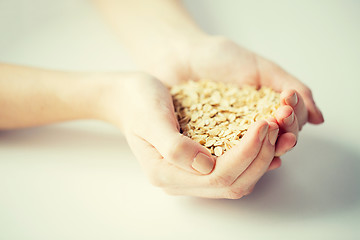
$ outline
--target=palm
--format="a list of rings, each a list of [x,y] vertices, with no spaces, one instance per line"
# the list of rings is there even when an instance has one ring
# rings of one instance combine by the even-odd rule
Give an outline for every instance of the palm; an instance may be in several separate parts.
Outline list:
[[[219,81],[236,83],[240,85],[254,85],[258,87],[265,86],[270,87],[279,92],[282,92],[282,102],[285,103],[287,98],[297,90],[298,103],[293,106],[298,122],[298,127],[301,128],[307,121],[318,124],[324,121],[321,113],[315,104],[310,89],[298,80],[286,72],[279,66],[263,58],[227,39],[216,37],[194,44],[185,51],[178,53],[172,54],[170,59],[167,54],[166,61],[162,58],[161,64],[157,64],[148,71],[168,85],[178,84],[190,80],[194,80],[205,79]],[[288,111],[281,114],[283,117],[290,114],[289,108]]]

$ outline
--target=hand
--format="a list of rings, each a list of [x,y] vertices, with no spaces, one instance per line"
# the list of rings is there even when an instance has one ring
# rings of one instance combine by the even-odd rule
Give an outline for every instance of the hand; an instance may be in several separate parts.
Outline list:
[[[277,124],[273,122],[260,121],[252,125],[239,144],[217,159],[209,154],[207,150],[198,143],[179,133],[179,126],[175,116],[171,97],[167,88],[159,81],[145,74],[121,74],[115,76],[113,81],[104,93],[102,99],[102,110],[101,114],[103,119],[118,126],[122,129],[133,152],[136,156],[153,184],[162,188],[169,193],[214,198],[239,198],[251,192],[253,187],[262,175],[269,169],[278,167],[280,162],[275,160],[271,165],[275,150],[275,143],[279,130]],[[114,81],[119,77],[121,81]]]
[[[298,80],[270,61],[263,58],[225,38],[219,37],[206,37],[193,38],[188,44],[179,44],[175,50],[165,49],[157,53],[158,61],[151,64],[144,64],[149,70],[149,72],[169,85],[175,84],[189,80],[208,79],[216,81],[220,81],[236,83],[240,85],[248,84],[258,86],[268,86],[281,93],[281,106],[276,113],[276,121],[280,127],[280,136],[276,145],[276,156],[280,156],[293,147],[297,140],[297,136],[299,131],[306,122],[317,124],[324,122],[321,112],[315,104],[310,89]]]
[[[251,193],[254,187],[257,182],[267,170],[274,156],[275,146],[271,143],[275,142],[278,132],[278,128],[276,124],[272,123],[269,127],[265,121],[261,121],[252,126],[243,138],[242,142],[217,159],[215,168],[211,174],[202,176],[179,168],[175,165],[173,161],[169,161],[165,158],[150,144],[134,135],[127,136],[130,145],[140,161],[151,182],[156,186],[160,187],[167,193],[173,195],[184,195],[209,198],[217,198],[238,199]],[[183,148],[184,145],[179,145],[173,151],[173,156],[181,155],[188,150]],[[277,161],[273,161],[275,167],[280,163]]]
[[[134,0],[123,3],[118,1],[98,1],[101,8],[137,62],[152,75],[168,85],[177,84],[190,79],[197,80],[203,78],[218,81],[226,81],[241,84],[250,84],[258,86],[266,85],[282,93],[281,98],[282,107],[278,111],[274,119],[269,119],[269,127],[280,126],[280,135],[277,140],[274,154],[269,154],[264,158],[253,155],[251,161],[264,163],[258,170],[252,169],[257,173],[263,173],[264,166],[268,165],[270,170],[280,166],[281,160],[273,155],[280,156],[295,145],[299,129],[308,121],[312,123],[319,123],[324,122],[321,113],[314,103],[310,90],[303,84],[288,74],[275,64],[237,45],[226,38],[218,37],[211,37],[204,33],[181,5],[179,1],[174,0],[162,1],[150,1]],[[169,192],[178,193],[174,190],[179,183],[178,192],[182,194],[187,192],[191,195],[214,196],[224,196],[224,187],[223,194],[219,194],[219,188],[214,189],[215,183],[222,182],[226,190],[233,190],[232,186],[239,181],[248,186],[236,188],[238,193],[243,193],[252,188],[256,178],[244,182],[239,179],[249,171],[236,167],[249,160],[233,152],[251,152],[251,147],[258,149],[259,143],[251,141],[255,135],[259,135],[257,127],[252,127],[247,134],[240,145],[235,147],[218,159],[215,168],[212,173],[201,178],[203,182],[198,182],[197,178],[185,177],[177,179],[176,174],[170,175],[154,174],[155,183],[168,186],[170,182],[174,182],[175,187]],[[158,149],[148,137],[147,141],[149,146],[155,146],[149,153],[142,156],[138,153],[140,159],[146,159],[151,152],[155,153],[154,149],[159,150],[158,158],[165,158],[167,163],[174,156],[181,156],[177,150],[171,151],[170,155],[163,155],[170,150]],[[217,170],[222,168],[222,164],[231,166],[222,175],[216,174]],[[270,155],[274,159],[271,164],[267,162]],[[254,125],[260,127],[265,122],[259,122]],[[179,144],[175,149],[182,149],[183,145]],[[230,176],[233,168],[237,174]],[[160,135],[162,140],[167,139],[165,135]],[[229,175],[235,182],[229,181]],[[266,145],[264,140],[261,150]],[[190,189],[186,191],[186,183]],[[198,186],[198,191],[192,186]],[[174,143],[171,138],[169,144]],[[217,181],[224,178],[226,181]],[[140,146],[139,143],[132,146]],[[159,180],[159,176],[164,177]]]

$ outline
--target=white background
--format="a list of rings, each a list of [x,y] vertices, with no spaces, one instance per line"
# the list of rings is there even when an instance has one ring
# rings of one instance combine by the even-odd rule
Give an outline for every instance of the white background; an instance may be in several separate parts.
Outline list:
[[[243,45],[275,61],[310,86],[326,120],[322,126],[305,126],[296,149],[286,155],[282,167],[264,176],[252,195],[239,200],[209,200],[186,197],[171,197],[149,184],[120,132],[112,126],[92,121],[81,121],[23,130],[0,132],[0,239],[196,239],[359,239],[360,205],[360,140],[359,106],[360,74],[360,1],[350,1],[191,1],[185,3],[200,25],[211,33],[226,35]],[[89,1],[81,0],[50,1],[46,0],[0,0],[0,61],[63,70],[131,70],[136,69],[116,38]]]

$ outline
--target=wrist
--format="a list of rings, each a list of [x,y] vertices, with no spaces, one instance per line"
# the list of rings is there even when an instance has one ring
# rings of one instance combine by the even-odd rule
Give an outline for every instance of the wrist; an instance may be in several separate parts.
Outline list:
[[[124,113],[127,103],[125,95],[126,95],[126,87],[128,76],[131,74],[125,73],[98,73],[96,74],[92,74],[89,76],[85,76],[89,82],[89,90],[86,97],[84,98],[87,103],[83,105],[88,107],[82,112],[86,114],[92,118],[112,124],[116,126],[123,130],[123,119],[125,115]]]
[[[141,68],[145,70],[149,73],[158,77],[157,72],[153,71],[163,67],[165,65],[182,66],[183,62],[184,64],[188,61],[192,51],[198,46],[207,41],[213,38],[213,37],[201,31],[197,31],[194,29],[189,30],[185,30],[159,35],[158,34],[157,39],[150,44],[145,44],[141,47],[139,47],[134,51],[132,51],[134,58]]]
[[[97,101],[100,97],[100,93],[99,89],[101,89],[103,84],[100,80],[100,78],[96,76],[98,74],[86,73],[64,73],[59,80],[64,79],[68,80],[67,86],[59,93],[60,98],[64,103],[67,109],[66,113],[67,112],[72,115],[68,118],[77,119],[97,119],[99,110],[99,102]]]
[[[175,35],[169,36],[162,46],[154,46],[150,49],[151,53],[147,54],[148,58],[141,58],[139,63],[141,67],[149,73],[168,85],[171,85],[188,79],[187,77],[191,75],[192,68],[195,70],[194,63],[203,63],[211,60],[211,58],[207,58],[207,56],[213,56],[216,52],[221,58],[223,53],[224,52],[231,52],[234,44],[233,42],[226,38],[221,36],[215,36],[202,33],[187,34],[181,35],[179,31],[179,38]],[[202,60],[201,57],[205,57]]]

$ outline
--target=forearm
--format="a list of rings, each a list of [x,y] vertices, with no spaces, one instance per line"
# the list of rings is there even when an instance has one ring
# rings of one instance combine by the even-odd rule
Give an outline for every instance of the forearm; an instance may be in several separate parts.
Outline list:
[[[163,54],[168,54],[161,52],[166,49],[180,50],[185,49],[183,45],[192,44],[193,38],[201,38],[206,35],[196,24],[184,8],[179,0],[96,0],[97,4],[122,40],[136,60],[142,65],[153,62],[158,57]]]
[[[100,97],[102,84],[94,75],[82,73],[70,73],[17,66],[5,64],[0,64],[0,129],[10,129],[42,125],[61,121],[90,118],[96,118],[96,111],[99,107],[96,98]]]

